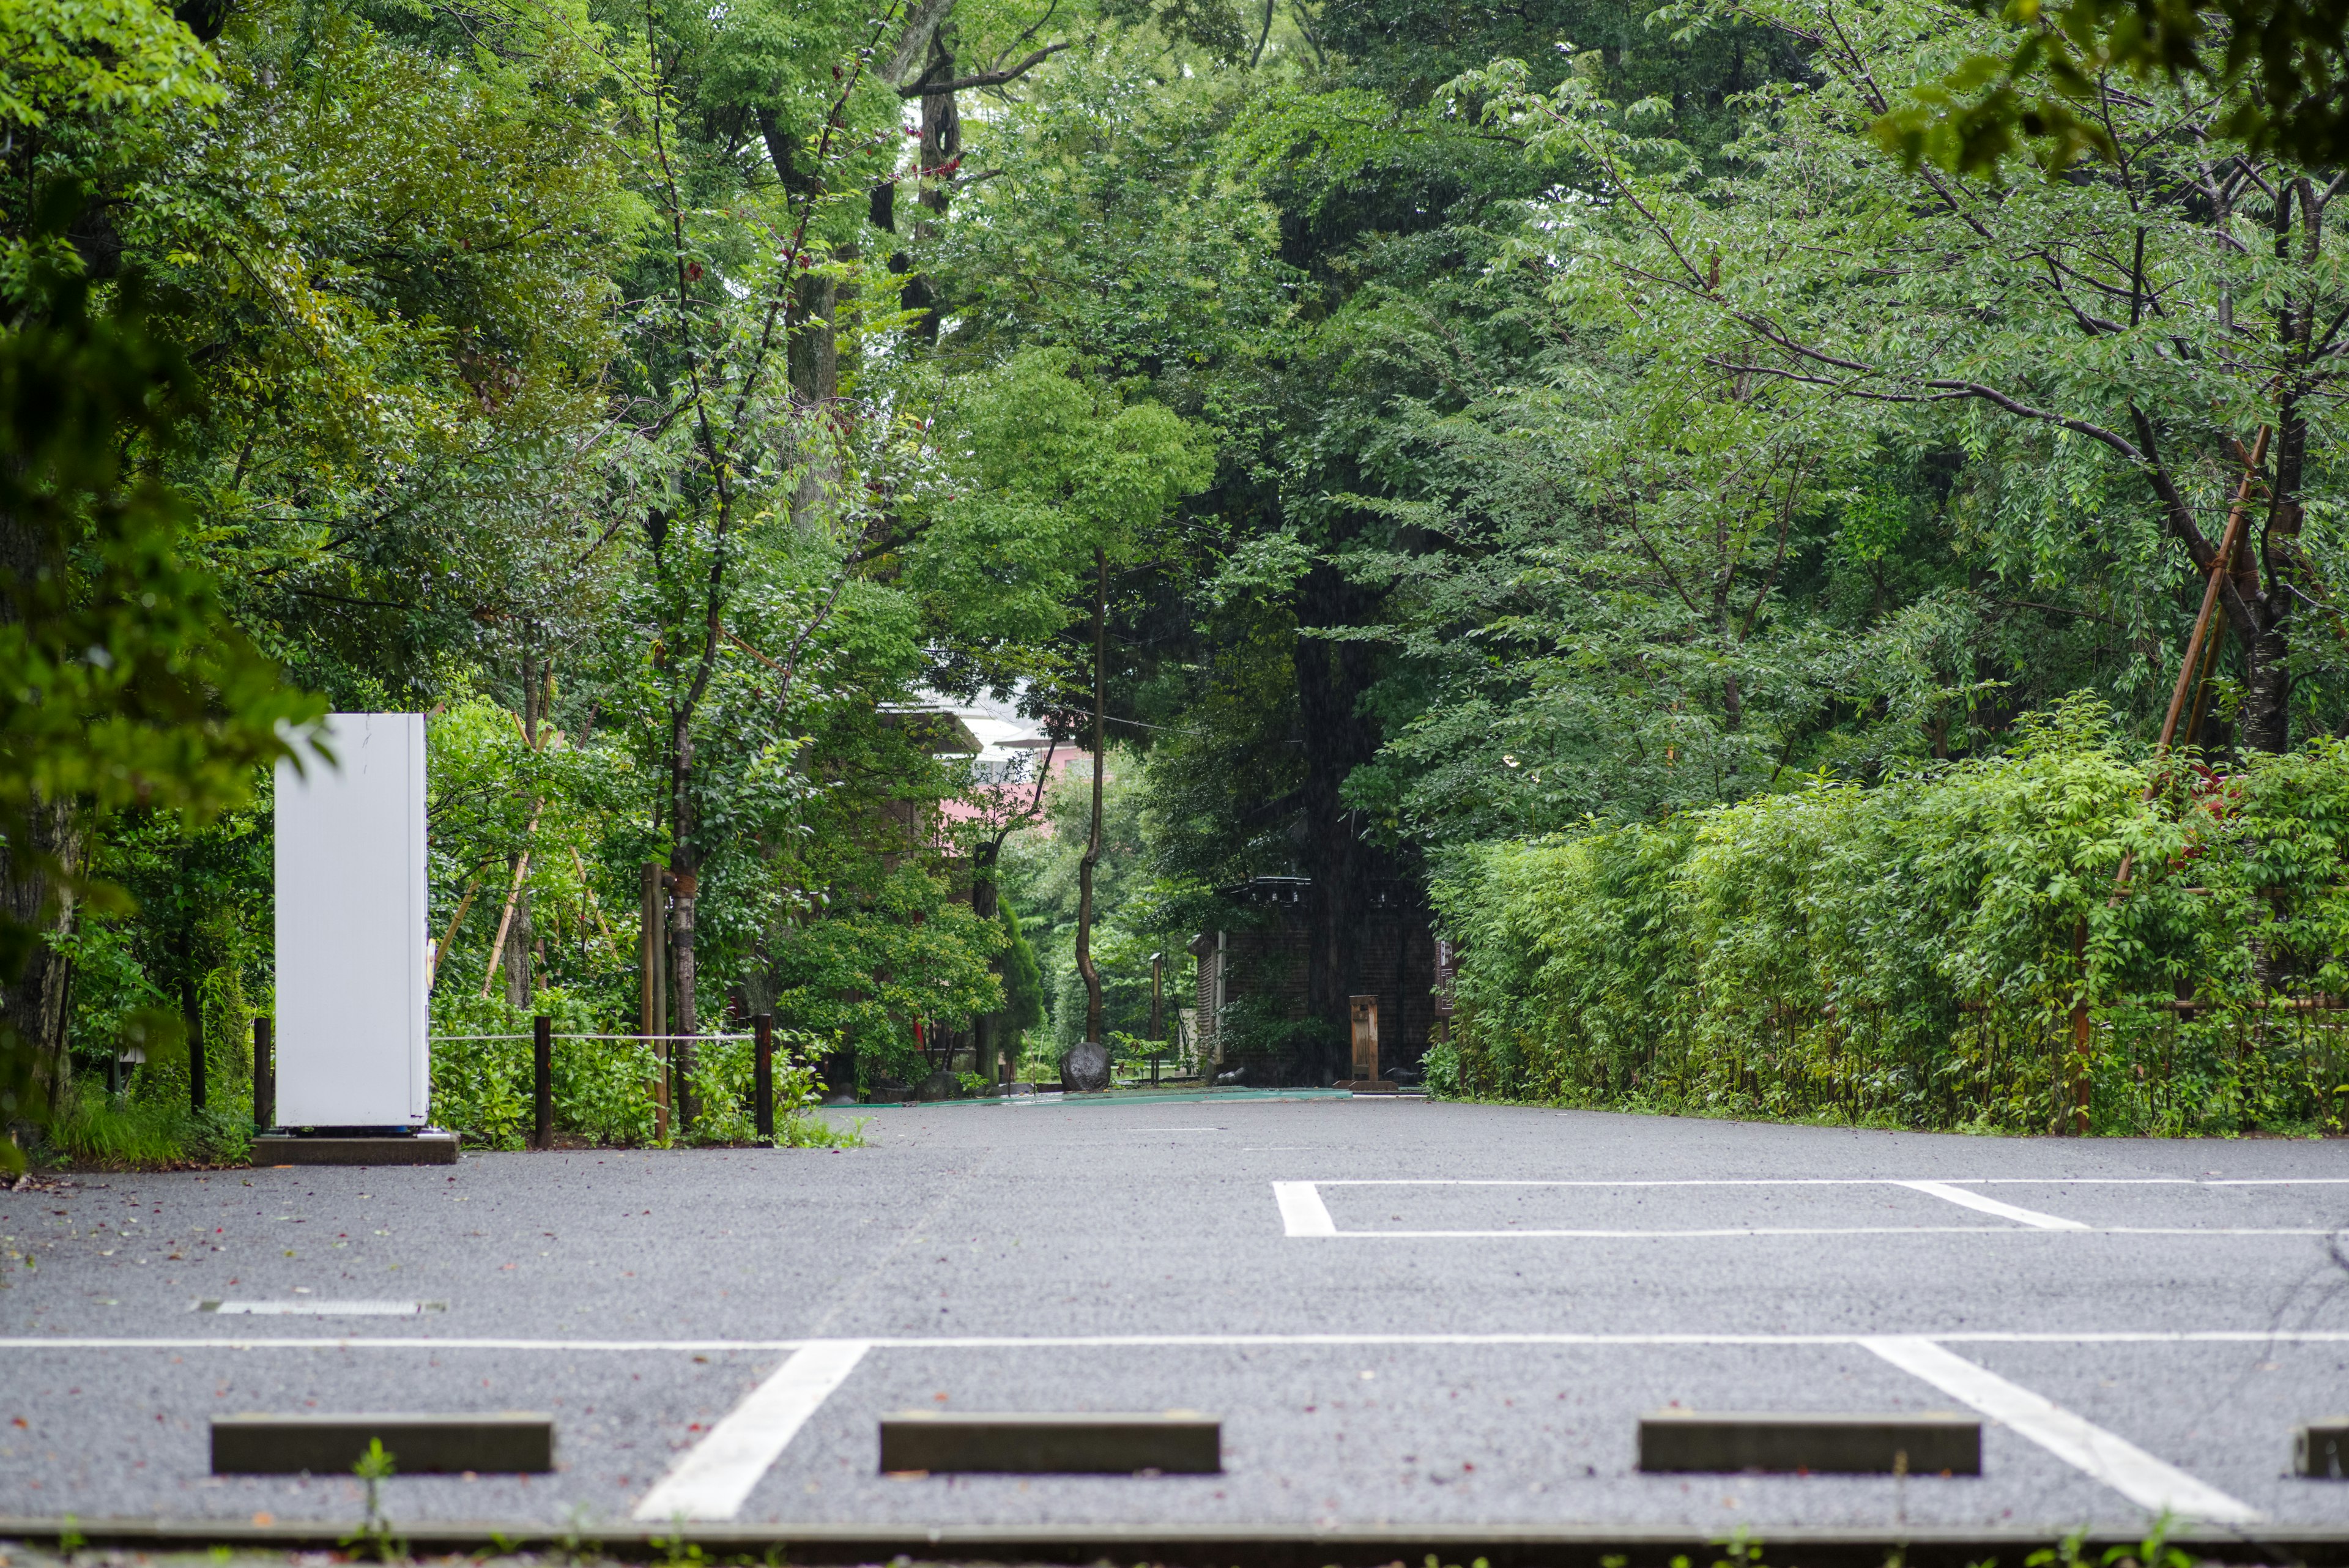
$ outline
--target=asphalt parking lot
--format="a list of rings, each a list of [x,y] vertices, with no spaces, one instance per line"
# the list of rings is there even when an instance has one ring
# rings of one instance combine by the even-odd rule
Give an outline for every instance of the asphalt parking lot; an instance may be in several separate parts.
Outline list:
[[[874,1115],[863,1150],[570,1151],[468,1157],[456,1167],[82,1176],[71,1187],[1,1195],[0,1460],[0,1516],[347,1520],[358,1505],[352,1479],[210,1476],[208,1421],[232,1411],[543,1411],[555,1417],[562,1467],[545,1477],[396,1477],[385,1490],[394,1517],[553,1525],[676,1520],[787,1524],[1669,1527],[1712,1534],[1796,1528],[2137,1529],[2164,1511],[2240,1530],[2349,1525],[2349,1485],[2290,1475],[2292,1426],[2349,1412],[2349,1166],[2333,1143],[2000,1140],[1316,1096],[1074,1105],[1044,1101],[909,1107]],[[969,1411],[1200,1409],[1224,1418],[1224,1473],[1134,1477],[886,1476],[876,1469],[876,1417],[906,1407]],[[1640,1474],[1633,1445],[1640,1415],[1670,1406],[1709,1410],[1975,1411],[1985,1418],[1980,1478]]]

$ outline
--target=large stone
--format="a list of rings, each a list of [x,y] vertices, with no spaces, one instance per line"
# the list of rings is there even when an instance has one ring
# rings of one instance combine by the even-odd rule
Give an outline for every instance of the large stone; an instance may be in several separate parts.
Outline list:
[[[951,1071],[940,1069],[926,1076],[914,1092],[915,1101],[925,1103],[951,1100],[959,1097],[961,1091],[959,1081]]]
[[[1099,1042],[1085,1041],[1072,1046],[1064,1061],[1061,1073],[1063,1085],[1070,1092],[1101,1092],[1108,1089],[1110,1082],[1110,1059],[1106,1047]]]

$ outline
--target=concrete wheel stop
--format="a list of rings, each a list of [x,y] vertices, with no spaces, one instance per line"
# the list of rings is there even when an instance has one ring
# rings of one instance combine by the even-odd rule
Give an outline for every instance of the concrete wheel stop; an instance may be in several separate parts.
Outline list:
[[[367,1452],[371,1442],[379,1441],[398,1474],[549,1473],[554,1469],[553,1418],[543,1414],[508,1412],[461,1416],[399,1414],[243,1414],[214,1417],[211,1428],[212,1474],[348,1474]]]
[[[2294,1429],[2294,1473],[2302,1479],[2349,1480],[2349,1415],[2302,1425]]]
[[[1186,1410],[1147,1414],[989,1414],[911,1410],[885,1415],[880,1423],[880,1470],[885,1473],[1166,1474],[1212,1474],[1221,1472],[1220,1420]]]
[[[1639,1432],[1639,1469],[1651,1473],[1723,1472],[1875,1474],[1977,1476],[1982,1473],[1981,1422],[1976,1418],[1947,1414],[1710,1413],[1670,1409],[1641,1417]]]

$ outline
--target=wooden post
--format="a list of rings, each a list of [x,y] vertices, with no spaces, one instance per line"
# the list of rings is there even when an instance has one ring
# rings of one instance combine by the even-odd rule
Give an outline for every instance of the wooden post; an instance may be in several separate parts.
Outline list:
[[[2206,581],[2206,589],[2155,748],[2156,760],[2167,755],[2176,737],[2180,719],[2201,666],[2204,645],[2219,602],[2220,583],[2230,571],[2232,558],[2244,532],[2248,508],[2271,433],[2264,424],[2257,432],[2251,452],[2244,454],[2245,469]],[[2133,852],[2124,854],[2116,877],[2114,903],[2125,894],[2133,872]],[[2149,803],[2158,792],[2158,776],[2147,785],[2144,799]],[[2075,1033],[2081,1026],[2078,1017],[2075,1019]]]
[[[551,1016],[536,1015],[533,1019],[533,1087],[534,1118],[533,1147],[543,1150],[552,1147],[553,1124],[551,1055]]]
[[[2220,581],[2230,571],[2231,560],[2242,535],[2249,504],[2270,439],[2270,428],[2264,425],[2257,431],[2230,512],[2206,582],[2206,589],[2157,745],[2157,755],[2166,753],[2175,738],[2179,721],[2199,665],[2204,638],[2208,634],[2219,599]]]
[[[253,1120],[256,1129],[265,1130],[274,1126],[274,1084],[271,1019],[264,1016],[254,1019],[254,1090]]]
[[[1357,1082],[1376,1082],[1380,1076],[1380,1063],[1377,997],[1373,994],[1350,997],[1353,1075]]]
[[[772,1014],[761,1013],[754,1017],[755,1054],[755,1127],[759,1137],[771,1139],[774,1134],[772,1041]]]
[[[669,1135],[669,1098],[665,950],[665,927],[662,894],[663,867],[655,861],[643,865],[640,918],[641,1033],[652,1044],[657,1066],[654,1085],[656,1141],[666,1142]]]

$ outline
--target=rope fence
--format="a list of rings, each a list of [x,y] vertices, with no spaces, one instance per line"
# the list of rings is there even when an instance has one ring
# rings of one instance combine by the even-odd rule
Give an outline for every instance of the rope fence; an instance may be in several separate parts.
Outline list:
[[[552,1033],[547,1037],[552,1040],[609,1042],[672,1042],[684,1041],[714,1042],[739,1042],[757,1039],[754,1033],[717,1033],[686,1034],[641,1033],[610,1034]],[[533,1033],[501,1033],[497,1034],[433,1034],[427,1037],[431,1041],[457,1043],[532,1041],[538,1037]]]
[[[790,1117],[814,1102],[813,1054],[797,1039],[777,1037],[771,1016],[758,1016],[750,1032],[697,1033],[555,1033],[550,1017],[539,1015],[531,1033],[430,1033],[429,1044],[452,1048],[443,1057],[436,1053],[434,1099],[458,1114],[450,1123],[471,1137],[525,1137],[530,1147],[554,1147],[558,1079],[564,1085],[566,1124],[602,1141],[667,1143],[673,1114],[680,1129],[767,1141],[776,1136],[779,1086]],[[254,1116],[256,1127],[274,1125],[275,1054],[271,1019],[254,1020]],[[570,1054],[559,1059],[554,1046],[574,1044],[616,1044],[634,1050]],[[528,1044],[526,1056],[496,1048]],[[706,1116],[714,1126],[697,1127]]]

